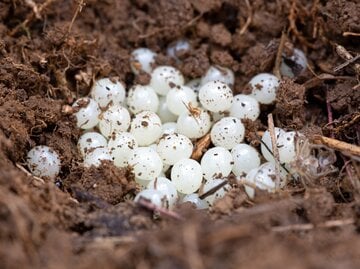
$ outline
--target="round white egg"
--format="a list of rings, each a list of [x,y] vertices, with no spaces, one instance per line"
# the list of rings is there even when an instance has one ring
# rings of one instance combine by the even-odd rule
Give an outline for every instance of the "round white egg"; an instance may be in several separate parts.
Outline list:
[[[35,176],[43,178],[55,179],[58,174],[59,174],[60,170],[61,163],[60,158],[56,151],[47,146],[41,145],[40,146],[36,146],[29,151],[27,155],[27,165],[31,173]]]
[[[137,85],[135,85],[129,90],[127,100],[127,105],[131,113],[136,114],[145,110],[155,112],[158,110],[159,104],[159,100],[158,96],[154,90],[154,89],[149,86]]]
[[[242,142],[244,138],[245,134],[245,128],[242,122],[238,118],[232,117],[224,117],[214,124],[211,130],[211,140],[214,145],[217,146],[223,147],[227,149],[232,149],[236,145]]]
[[[251,97],[252,95],[259,103],[264,104],[269,104],[273,103],[276,99],[276,93],[280,82],[278,78],[275,76],[271,74],[267,73],[262,73],[255,76],[251,79],[249,83],[252,89]]]
[[[247,173],[251,170],[260,166],[260,158],[259,154],[257,150],[251,146],[243,143],[237,145],[231,150],[231,154],[233,158],[234,164],[232,168],[233,173],[237,176],[242,176]]]
[[[260,113],[260,108],[259,103],[254,97],[247,95],[241,94],[237,94],[239,95],[234,96],[234,101],[230,109],[230,116],[232,116],[241,119],[249,119],[254,121],[259,117]]]
[[[157,114],[151,111],[144,111],[135,115],[131,123],[130,133],[134,135],[140,147],[141,146],[147,146],[153,143],[158,139],[159,139],[162,134],[162,124],[160,119]]]
[[[131,154],[133,149],[137,148],[138,146],[137,142],[135,138],[131,133],[127,132],[120,132],[115,135],[109,139],[108,146],[109,151],[112,158],[116,167],[126,167],[128,164],[128,160]]]
[[[96,81],[93,86],[90,94],[93,99],[97,102],[99,106],[103,108],[110,104],[116,105],[120,105],[124,103],[125,97],[125,88],[120,81],[114,79],[114,83],[110,78],[103,78]]]
[[[233,95],[232,91],[228,85],[222,82],[218,81],[209,81],[200,88],[199,93],[199,99],[202,106],[206,109],[212,112],[220,112],[228,110],[232,106],[233,100]]]
[[[130,125],[130,121],[131,121],[130,115],[127,109],[120,105],[111,105],[106,111],[101,114],[99,123],[99,127],[100,131],[106,138],[110,138],[113,135],[119,132],[122,132],[127,131]]]
[[[203,173],[204,178],[207,180],[211,180],[215,178],[222,178],[227,177],[230,173],[232,169],[233,165],[233,158],[230,152],[224,148],[220,147],[215,147],[206,151],[201,160],[201,166]]]
[[[160,156],[165,164],[173,165],[180,160],[189,158],[191,156],[193,149],[193,145],[190,139],[182,134],[174,134],[166,135],[161,138],[158,143],[157,147],[157,151]]]
[[[74,110],[74,114],[76,118],[77,122],[77,126],[82,129],[90,129],[94,127],[98,124],[101,111],[97,103],[92,99],[87,97],[83,97],[75,101],[75,102],[72,106]]]
[[[202,170],[200,165],[197,161],[190,159],[183,159],[175,163],[171,171],[171,179],[175,186],[178,192],[188,194],[192,193],[199,189],[201,185],[202,179]]]
[[[155,68],[151,74],[150,86],[160,95],[166,95],[171,88],[177,85],[184,85],[185,80],[183,76],[180,71],[173,67],[169,66],[160,66],[156,68]]]
[[[135,177],[136,177],[142,180],[147,180],[149,181],[154,179],[159,176],[163,168],[163,164],[161,159],[157,152],[153,149],[149,147],[140,147],[133,149],[128,159],[128,164],[132,167]]]

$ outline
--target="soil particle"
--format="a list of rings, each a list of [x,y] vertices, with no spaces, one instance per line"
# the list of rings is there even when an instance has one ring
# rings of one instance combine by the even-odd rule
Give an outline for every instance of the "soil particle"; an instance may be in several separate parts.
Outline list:
[[[305,208],[307,218],[313,223],[316,224],[322,222],[329,217],[332,213],[334,209],[334,199],[332,195],[325,189],[318,188],[313,190],[312,189],[308,189],[305,195],[304,210]]]
[[[277,122],[277,126],[287,129],[294,130],[299,130],[304,126],[305,122],[305,90],[304,86],[298,84],[289,79],[283,79],[280,84],[277,91],[276,98],[276,103],[274,113],[276,116]]]
[[[210,34],[210,38],[213,43],[216,44],[223,46],[226,46],[230,44],[232,39],[231,38],[231,33],[227,30],[223,24],[216,24],[211,27]]]
[[[76,187],[82,189],[87,192],[91,195],[99,198],[105,201],[110,204],[117,204],[122,201],[124,201],[124,197],[128,194],[134,193],[136,189],[136,185],[134,181],[129,181],[128,178],[129,178],[128,173],[125,169],[120,169],[116,167],[110,163],[105,162],[99,167],[94,167],[86,168],[81,172],[77,167],[77,173],[68,177],[64,182],[66,188]]]

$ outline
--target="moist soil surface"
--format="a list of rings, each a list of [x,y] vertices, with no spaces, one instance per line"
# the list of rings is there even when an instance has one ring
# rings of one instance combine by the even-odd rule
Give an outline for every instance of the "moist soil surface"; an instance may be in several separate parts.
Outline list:
[[[359,157],[336,150],[335,172],[307,176],[301,158],[297,167],[303,180],[291,180],[284,189],[274,194],[257,191],[253,201],[247,197],[242,186],[234,181],[233,189],[209,211],[197,211],[187,204],[179,206],[169,214],[161,214],[131,201],[139,189],[129,171],[105,163],[99,168],[84,168],[77,147],[77,139],[81,133],[68,109],[76,98],[87,95],[95,79],[107,76],[117,77],[129,87],[136,83],[147,84],[150,77],[145,73],[135,77],[129,66],[130,52],[138,47],[147,47],[157,52],[156,65],[168,64],[179,68],[188,79],[201,77],[212,64],[231,68],[235,73],[234,93],[245,93],[249,91],[247,84],[251,77],[260,72],[278,72],[278,52],[291,55],[293,48],[300,48],[307,56],[308,68],[293,79],[284,79],[280,86],[275,105],[263,106],[260,118],[255,122],[247,122],[246,141],[260,148],[256,134],[267,129],[267,114],[273,113],[275,125],[285,129],[302,131],[310,140],[313,135],[322,135],[355,145],[360,143],[360,88],[359,84],[360,62],[353,58],[360,53],[360,2],[356,0],[233,1],[229,0],[164,0],[154,1],[136,0],[100,1],[4,0],[0,5],[0,268],[243,268],[360,268],[360,235]],[[26,154],[34,145],[49,145],[61,155],[61,171],[55,182],[32,177],[26,166]],[[187,39],[193,49],[178,54],[178,62],[166,55],[166,46],[180,39]]]

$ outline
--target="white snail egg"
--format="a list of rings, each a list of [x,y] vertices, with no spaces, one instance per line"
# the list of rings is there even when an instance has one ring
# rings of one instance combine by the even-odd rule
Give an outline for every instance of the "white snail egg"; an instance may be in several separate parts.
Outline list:
[[[211,180],[215,178],[220,178],[227,177],[230,173],[232,169],[233,165],[233,158],[230,152],[226,149],[222,147],[215,147],[206,151],[201,160],[201,166],[203,173],[204,178],[207,180]]]
[[[140,73],[140,71],[143,71],[147,73],[151,73],[153,69],[152,66],[155,62],[155,58],[157,54],[151,50],[147,48],[139,48],[134,50],[131,54],[130,62],[130,66],[134,74],[136,75]]]
[[[183,159],[175,163],[171,171],[171,179],[175,186],[178,192],[186,194],[190,194],[198,190],[201,185],[202,179],[202,170],[200,165],[197,161],[190,159]]]
[[[180,71],[175,68],[171,66],[160,66],[156,68],[155,68],[151,74],[150,86],[160,95],[166,95],[171,88],[177,85],[184,85],[184,78]]]
[[[240,119],[249,119],[254,121],[259,117],[260,113],[260,108],[259,103],[254,97],[247,95],[241,94],[237,94],[239,95],[234,96],[234,100],[232,105],[230,109],[230,116],[236,117]]]
[[[140,199],[144,199],[155,205],[155,206],[162,207],[166,208],[166,203],[164,203],[164,197],[166,197],[161,191],[153,189],[144,189],[137,194],[134,200],[134,202],[139,202]]]
[[[55,179],[59,172],[61,163],[59,156],[56,151],[47,146],[41,145],[40,146],[36,146],[29,151],[27,155],[27,165],[31,173],[35,176],[43,178]]]
[[[270,104],[274,102],[276,98],[276,92],[280,82],[278,78],[275,76],[271,74],[267,73],[261,73],[252,78],[249,83],[252,88],[252,91],[251,96],[253,96],[259,103],[264,104]]]
[[[154,89],[149,86],[137,85],[135,85],[129,90],[127,100],[127,105],[132,114],[136,114],[145,110],[155,112],[158,110],[159,104],[159,100],[158,96],[154,90]]]
[[[241,176],[248,173],[251,170],[260,166],[260,159],[259,154],[257,150],[251,146],[243,143],[236,145],[231,151],[232,156],[234,161],[234,164],[232,169],[233,173],[237,176]]]
[[[224,197],[227,192],[231,189],[231,187],[228,183],[226,184],[214,193],[204,198],[204,200],[209,204],[207,205],[212,206],[216,200],[217,200]],[[205,183],[203,189],[203,193],[205,193],[210,190],[214,188],[224,182],[224,179],[222,179],[218,178],[220,179],[215,179],[209,180]]]
[[[184,196],[182,200],[182,203],[189,202],[193,204],[198,209],[207,209],[209,207],[206,201],[199,198],[199,195],[196,193],[192,193]]]
[[[182,134],[174,134],[166,135],[161,138],[158,143],[157,147],[157,151],[160,156],[165,164],[173,165],[180,160],[189,158],[191,156],[193,149],[193,145],[190,139]]]
[[[212,112],[219,112],[228,110],[232,106],[233,100],[233,95],[232,91],[228,85],[222,82],[218,81],[209,81],[200,88],[199,93],[199,98],[200,102],[204,108]]]
[[[106,147],[108,142],[104,136],[97,132],[89,132],[82,134],[78,140],[78,144],[77,145],[80,152],[83,157],[87,154],[86,153],[98,147]]]
[[[181,114],[177,120],[177,132],[186,136],[191,139],[198,138],[199,138],[205,135],[210,130],[211,126],[211,119],[209,113],[203,109],[197,108],[197,112],[192,113],[188,112]]]
[[[244,138],[245,134],[245,128],[242,122],[238,118],[232,117],[224,117],[214,124],[211,130],[211,140],[214,145],[217,146],[223,147],[227,149],[232,149],[236,145],[242,142]]]
[[[157,114],[160,118],[162,123],[171,122],[176,122],[178,116],[172,113],[168,108],[166,100],[166,96],[160,96],[159,101],[159,106],[157,112]]]
[[[94,84],[91,90],[91,97],[97,102],[99,106],[103,108],[110,104],[111,103],[115,105],[119,105],[124,103],[125,97],[125,89],[123,85],[120,81],[115,80],[114,82],[108,78],[104,78],[97,80]]]
[[[130,133],[132,133],[138,142],[139,146],[147,146],[153,143],[158,139],[159,139],[162,134],[162,124],[160,119],[157,114],[151,111],[144,111],[135,115],[131,123]]]
[[[201,84],[203,85],[211,81],[213,81],[217,80],[222,82],[226,84],[231,88],[234,84],[235,79],[233,71],[227,68],[218,66],[210,66],[210,67],[205,74],[201,79]]]
[[[82,129],[90,129],[94,127],[98,124],[101,111],[97,103],[92,99],[87,97],[83,97],[75,101],[75,102],[72,106],[74,110],[74,114],[76,118],[77,122],[77,126]]]
[[[149,147],[139,147],[132,150],[132,151],[128,159],[128,164],[132,167],[135,177],[136,177],[142,180],[147,180],[149,181],[159,176],[163,168],[163,164],[161,159],[157,152],[153,149]]]
[[[167,122],[163,124],[162,125],[163,135],[167,135],[176,133],[176,130],[177,126],[176,122]]]
[[[100,166],[102,162],[103,161],[107,160],[108,161],[112,161],[112,158],[109,151],[107,147],[99,147],[97,148],[96,148],[87,153],[84,158],[84,166],[87,167],[95,166],[96,167]]]
[[[193,107],[197,107],[198,106],[197,97],[196,93],[190,88],[186,86],[180,86],[178,85],[172,88],[171,88],[167,94],[166,99],[168,109],[174,114],[177,115],[181,115],[181,114],[186,112],[189,110],[189,106]]]
[[[128,164],[128,158],[129,158],[131,154],[133,149],[137,148],[138,146],[137,142],[135,138],[131,133],[127,132],[119,132],[114,135],[114,136],[110,138],[108,144],[108,148],[110,152],[110,154],[114,162],[115,166],[120,167],[126,167]]]
[[[270,133],[267,129],[267,131],[265,131],[262,137],[261,150],[261,152],[265,159],[270,162],[275,162],[274,156],[273,156],[272,152],[273,148],[272,147],[272,143],[270,135]],[[283,129],[276,127],[275,126],[274,130],[276,141],[277,146],[279,149],[279,141],[278,141],[281,135],[286,132]],[[271,152],[270,153],[268,149],[270,149]]]
[[[171,208],[174,206],[177,201],[178,195],[174,183],[167,178],[165,177],[157,177],[157,178],[150,181],[147,186],[147,189],[154,189],[159,191],[165,196],[166,196],[169,203],[169,207]]]
[[[131,121],[130,115],[127,109],[120,105],[112,105],[104,112],[100,115],[99,127],[100,131],[106,138],[110,138],[112,135],[117,133],[118,132],[122,132],[127,131],[130,125],[130,121]]]

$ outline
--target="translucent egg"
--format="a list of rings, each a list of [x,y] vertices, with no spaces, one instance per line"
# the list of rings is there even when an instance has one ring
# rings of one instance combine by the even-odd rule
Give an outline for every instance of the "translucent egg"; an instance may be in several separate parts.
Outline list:
[[[234,83],[235,80],[233,71],[227,68],[218,66],[210,66],[210,67],[206,73],[201,79],[201,84],[203,85],[211,81],[216,81],[214,80],[220,81],[226,84],[230,87],[231,87],[235,84]]]
[[[185,85],[186,86],[190,88],[196,93],[198,93],[201,86],[201,79],[199,78],[195,78],[197,79],[193,79],[187,82]]]
[[[232,116],[241,119],[249,119],[254,121],[259,117],[260,113],[260,108],[259,103],[254,97],[247,95],[241,94],[237,94],[239,95],[234,96],[234,101],[230,109],[230,116]]]
[[[117,80],[113,82],[108,78],[103,78],[98,80],[97,80],[94,84],[91,90],[91,97],[97,102],[99,106],[103,108],[110,104],[119,105],[123,104],[123,103],[125,99],[125,89],[121,82],[117,81]]]
[[[275,166],[273,163],[267,162],[266,162],[259,167],[257,172],[254,177],[254,182],[255,184],[259,189],[266,190],[269,192],[274,192],[275,190],[275,183],[273,179],[274,179],[276,174],[275,170]]]
[[[224,148],[220,147],[215,147],[206,151],[201,160],[201,166],[203,173],[203,175],[206,180],[210,180],[216,178],[220,178],[227,177],[230,173],[232,169],[233,163],[233,158],[230,152]]]
[[[166,196],[169,204],[168,208],[172,208],[176,203],[178,198],[177,191],[173,182],[168,179],[169,178],[163,177],[157,177],[157,178],[150,181],[147,186],[147,189],[154,189],[159,191],[164,195],[162,196]]]
[[[176,130],[177,126],[176,122],[167,122],[162,125],[163,135],[167,135],[176,133]]]
[[[199,98],[200,102],[204,108],[212,112],[219,112],[228,110],[232,106],[233,100],[233,95],[232,91],[227,84],[223,83],[219,81],[210,81],[205,84],[200,88],[199,93]]]
[[[275,164],[275,160],[272,153],[273,148],[272,147],[272,143],[270,135],[270,133],[268,130],[264,132],[264,134],[262,138],[261,148],[261,152],[265,159],[270,162],[274,162]],[[279,148],[279,141],[278,141],[281,135],[286,132],[283,129],[275,127],[274,130],[275,135],[277,143],[277,147]],[[265,145],[271,150],[271,154],[269,151],[265,146]]]
[[[184,135],[178,134],[169,134],[171,135],[166,135],[161,138],[158,142],[157,151],[160,156],[165,164],[173,165],[180,160],[189,158],[191,156],[193,149],[193,145],[190,139]]]
[[[143,190],[137,194],[134,200],[134,202],[138,202],[140,199],[144,199],[148,201],[158,207],[166,207],[166,200],[165,202],[163,198],[166,197],[161,191],[152,189],[147,189]]]
[[[58,174],[59,174],[61,163],[59,156],[53,149],[47,146],[41,145],[40,146],[36,146],[29,151],[27,155],[27,165],[31,173],[35,176],[43,178],[55,179]]]
[[[171,88],[177,85],[184,85],[184,78],[180,71],[173,67],[169,66],[160,66],[156,68],[155,68],[151,74],[151,78],[150,85],[159,95],[166,95]]]
[[[283,53],[282,57],[282,61],[280,67],[280,72],[282,76],[286,76],[292,78],[293,78],[299,75],[306,70],[307,66],[307,60],[305,55],[304,52],[296,48],[295,48],[292,55],[288,56],[284,53]]]
[[[128,160],[132,152],[132,150],[138,147],[137,141],[133,135],[127,132],[118,132],[118,133],[109,139],[108,146],[109,151],[112,158],[116,167],[126,167],[128,164]]]
[[[107,147],[98,147],[91,151],[86,154],[84,158],[84,166],[87,167],[95,166],[96,167],[100,166],[102,162],[103,161],[107,160],[108,161],[112,161],[112,158]]]
[[[227,192],[231,189],[231,186],[228,184],[226,184],[214,193],[204,198],[204,199],[208,204],[211,207],[214,203],[216,201],[219,199],[224,197]],[[206,182],[203,187],[203,193],[205,193],[209,191],[219,185],[224,182],[224,179],[213,179]]]
[[[181,115],[181,114],[186,112],[189,110],[189,106],[196,107],[198,106],[197,97],[195,93],[191,88],[184,86],[176,86],[172,88],[171,88],[167,94],[166,99],[168,109],[174,114],[177,115]]]
[[[157,114],[160,118],[162,123],[171,122],[176,122],[178,116],[170,112],[170,111],[168,108],[166,100],[166,96],[161,96],[159,99],[159,107],[157,111]]]
[[[269,104],[273,103],[276,99],[276,92],[278,88],[280,80],[275,76],[271,74],[267,73],[261,73],[252,78],[249,83],[252,88],[252,91],[251,96],[253,96],[259,103],[264,104]]]
[[[147,146],[153,143],[158,139],[159,139],[162,134],[162,126],[160,118],[158,117],[156,113],[149,111],[144,111],[135,115],[131,123],[130,133],[132,133],[140,146]]]
[[[76,100],[76,101],[72,106],[75,112],[74,113],[75,116],[77,121],[77,126],[82,129],[90,129],[94,127],[98,124],[101,111],[98,105],[93,99],[86,97]]]
[[[153,69],[152,66],[155,62],[155,58],[157,55],[156,53],[147,48],[139,48],[134,50],[131,54],[130,62],[130,66],[132,70],[135,75],[139,74],[140,71],[143,71],[147,73],[151,73]]]
[[[279,146],[278,150],[279,152],[279,157],[280,163],[290,163],[295,160],[296,156],[295,141],[296,132],[292,131],[290,132],[285,132],[280,135],[278,140],[277,143]]]
[[[101,133],[107,138],[109,138],[114,134],[121,132],[127,131],[130,125],[130,121],[131,121],[130,115],[127,109],[120,105],[111,105],[106,111],[101,114],[99,124],[99,128]]]
[[[180,115],[178,119],[177,120],[177,132],[186,136],[191,139],[199,138],[203,136],[207,133],[208,133],[211,127],[211,119],[209,114],[206,110],[198,109],[198,112],[194,113],[187,112]]]
[[[242,142],[244,138],[245,132],[245,128],[241,121],[237,118],[233,117],[224,117],[214,124],[211,130],[211,140],[214,145],[217,146],[223,147],[227,149],[232,149],[236,145]]]
[[[136,114],[145,110],[155,112],[158,110],[159,104],[159,100],[158,96],[154,90],[154,89],[149,86],[137,85],[135,85],[129,90],[127,99],[127,103],[128,107],[131,112],[131,113]]]
[[[232,156],[234,161],[234,164],[232,168],[233,173],[237,176],[242,176],[247,173],[251,170],[260,166],[260,159],[259,154],[257,150],[251,146],[243,143],[236,145],[231,151]]]
[[[77,145],[80,152],[83,157],[87,154],[86,153],[98,147],[106,147],[107,145],[107,141],[104,136],[96,132],[87,132],[80,136],[79,140]]]
[[[245,179],[248,184],[252,184],[255,185],[255,177],[259,169],[259,167],[258,167],[251,169],[247,174]],[[250,199],[254,199],[255,195],[255,189],[252,187],[245,184],[244,187],[245,191]]]
[[[198,209],[207,209],[209,207],[206,201],[199,198],[199,195],[196,193],[192,193],[184,196],[182,200],[183,203],[188,202],[192,203]]]
[[[163,168],[163,164],[161,159],[157,152],[153,149],[149,147],[138,147],[133,150],[130,155],[128,160],[128,164],[132,167],[135,177],[136,177],[142,180],[147,180],[149,181],[154,179],[159,176]]]
[[[179,60],[177,56],[179,52],[183,52],[182,53],[190,50],[191,49],[191,45],[190,44],[187,40],[183,39],[179,40],[169,45],[166,51],[168,56],[176,60]]]
[[[202,170],[200,165],[197,161],[190,159],[183,159],[175,163],[171,171],[171,179],[175,186],[178,192],[188,194],[192,193],[199,189],[201,185],[202,179]]]

